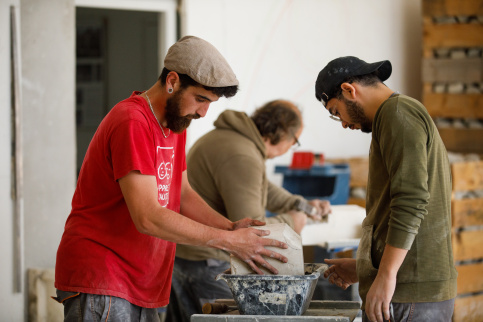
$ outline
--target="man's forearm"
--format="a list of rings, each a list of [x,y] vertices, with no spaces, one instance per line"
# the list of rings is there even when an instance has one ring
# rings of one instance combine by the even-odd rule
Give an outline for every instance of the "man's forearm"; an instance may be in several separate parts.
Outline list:
[[[378,275],[382,274],[384,277],[395,278],[399,269],[403,262],[407,254],[408,250],[394,247],[388,244],[386,244],[384,251],[378,271]]]
[[[189,189],[184,192],[182,196],[181,203],[181,214],[193,220],[206,225],[209,226],[225,230],[233,230],[233,223],[228,219],[217,212],[213,209],[193,190]]]

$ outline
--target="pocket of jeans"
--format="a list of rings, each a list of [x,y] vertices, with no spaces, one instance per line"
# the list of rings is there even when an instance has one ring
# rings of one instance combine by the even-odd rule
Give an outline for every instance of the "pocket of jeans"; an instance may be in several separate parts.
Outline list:
[[[70,292],[66,291],[56,290],[57,297],[52,296],[50,297],[59,303],[63,304],[66,300],[79,296],[81,294],[78,292]]]

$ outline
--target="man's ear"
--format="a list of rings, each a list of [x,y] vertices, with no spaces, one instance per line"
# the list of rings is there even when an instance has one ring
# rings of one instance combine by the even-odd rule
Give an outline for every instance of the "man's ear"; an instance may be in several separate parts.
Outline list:
[[[180,80],[179,76],[176,72],[172,71],[170,71],[167,76],[166,79],[166,88],[171,88],[175,91],[179,88],[180,84]]]
[[[350,83],[349,83],[346,82],[341,84],[342,94],[347,98],[353,100],[355,99],[357,93],[356,92],[356,88]]]

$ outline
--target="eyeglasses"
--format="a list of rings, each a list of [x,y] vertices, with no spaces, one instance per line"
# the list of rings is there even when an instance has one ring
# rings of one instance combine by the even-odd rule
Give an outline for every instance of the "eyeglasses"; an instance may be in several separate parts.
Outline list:
[[[295,142],[293,144],[293,148],[295,149],[301,146],[300,142],[299,142],[297,137],[295,135],[293,131],[291,131],[291,133],[293,137]]]
[[[321,101],[324,107],[326,107],[327,104],[329,100],[330,100],[328,95],[326,93],[322,93],[321,96]]]
[[[328,95],[326,93],[322,93],[321,96],[321,101],[324,107],[327,108],[327,104],[330,99]],[[337,116],[332,114],[331,110],[329,108],[329,113],[330,113],[329,117],[334,120],[338,122],[342,122],[342,120]]]
[[[329,117],[333,120],[334,120],[338,122],[342,122],[342,120],[338,117],[334,115],[330,114]]]
[[[330,114],[329,117],[334,120],[338,122],[342,122],[341,118],[338,115],[337,117],[338,112],[334,113],[333,112],[335,108],[336,110],[336,106],[334,106],[328,109],[328,110]]]

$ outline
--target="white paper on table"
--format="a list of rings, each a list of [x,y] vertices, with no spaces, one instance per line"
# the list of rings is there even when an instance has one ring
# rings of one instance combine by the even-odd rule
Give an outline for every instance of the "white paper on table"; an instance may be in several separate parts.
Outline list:
[[[324,245],[337,242],[344,243],[351,240],[353,241],[360,238],[362,234],[362,222],[366,215],[365,208],[355,205],[331,205],[332,213],[328,215],[328,219],[327,222],[315,223],[306,225],[301,232],[302,242],[303,245]]]

